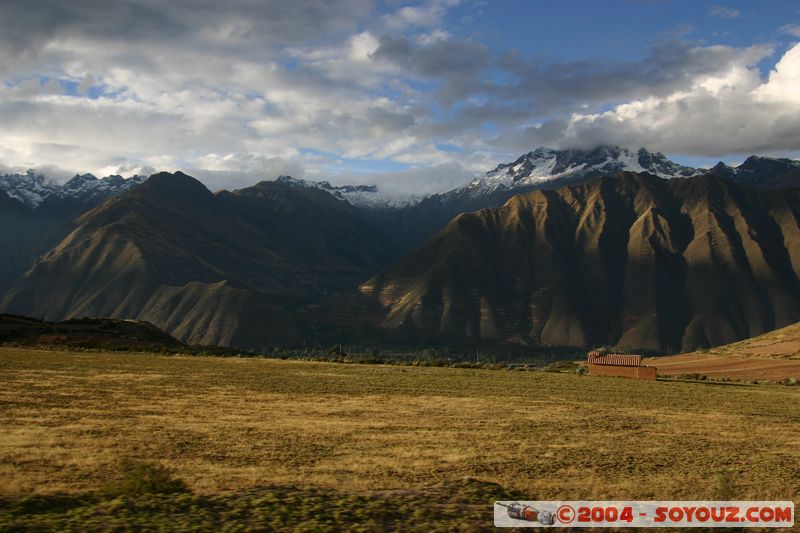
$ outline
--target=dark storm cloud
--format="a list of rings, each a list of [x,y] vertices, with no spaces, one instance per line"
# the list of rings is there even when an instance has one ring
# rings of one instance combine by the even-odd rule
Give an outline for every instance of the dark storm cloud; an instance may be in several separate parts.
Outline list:
[[[393,37],[385,34],[380,40],[380,45],[373,55],[376,59],[389,61],[409,69],[425,77],[446,78],[450,76],[473,76],[490,66],[491,53],[485,45],[467,40],[438,40],[430,44],[419,46],[413,44],[411,40],[405,37]]]
[[[633,61],[613,61],[601,58],[564,62],[527,59],[515,51],[496,56],[482,44],[468,40],[451,40],[420,44],[407,37],[384,35],[371,58],[400,66],[409,75],[437,82],[436,96],[439,102],[448,106],[460,103],[458,109],[436,124],[421,124],[418,134],[424,136],[455,135],[490,122],[501,128],[538,120],[546,123],[528,131],[531,138],[556,141],[562,136],[557,133],[564,123],[561,114],[577,112],[592,112],[602,108],[640,98],[659,97],[690,89],[700,77],[723,75],[735,66],[755,64],[770,52],[769,47],[736,48],[724,46],[699,46],[680,39],[661,41],[645,49],[640,59]],[[507,131],[500,137],[501,143],[517,134]],[[510,149],[524,148],[515,142],[505,145]]]
[[[741,62],[742,51],[729,47],[697,47],[679,39],[651,46],[638,61],[615,62],[599,59],[557,63],[538,63],[523,59],[513,53],[500,59],[499,67],[516,77],[516,83],[496,87],[496,95],[505,99],[511,99],[525,105],[529,111],[538,112],[571,109],[577,105],[623,101],[648,95],[660,96],[690,87],[698,77],[724,73],[733,65]],[[760,59],[764,53],[756,53],[752,60]]]
[[[209,27],[218,26],[233,21],[239,23],[228,32],[231,38],[254,39],[268,38],[277,42],[300,43],[336,32],[348,32],[357,28],[358,20],[370,17],[374,8],[372,0],[296,0],[289,2],[278,0],[240,0],[234,4],[212,0],[186,0],[171,2],[148,0],[69,0],[38,0],[34,2],[21,0],[4,0],[0,5],[0,27],[3,31],[0,39],[21,48],[29,47],[38,42],[70,34],[88,32],[99,38],[134,40],[155,38],[176,39]]]
[[[0,41],[9,60],[21,57],[34,57],[46,43],[74,37],[90,38],[97,42],[136,43],[191,44],[200,48],[237,48],[241,55],[269,53],[266,46],[303,44],[353,32],[361,21],[371,16],[374,8],[372,0],[295,0],[288,2],[281,0],[240,0],[234,4],[212,0],[188,0],[169,2],[158,0],[35,0],[3,0],[0,4]]]
[[[493,142],[496,146],[519,148],[539,144],[586,148],[602,143],[611,143],[626,146],[650,146],[668,152],[710,157],[719,157],[733,153],[752,153],[797,150],[800,145],[800,97],[795,89],[800,81],[800,45],[796,45],[785,53],[767,79],[762,80],[757,68],[751,67],[746,54],[731,64],[729,70],[714,77],[698,78],[690,87],[661,96],[653,96],[624,103],[602,112],[573,113],[565,119],[553,118],[518,129],[501,133]]]
[[[483,90],[485,84],[481,79],[482,74],[492,67],[492,54],[484,44],[466,40],[437,40],[432,43],[421,46],[414,44],[412,40],[404,36],[382,35],[379,46],[371,57],[378,61],[385,61],[400,66],[410,74],[442,82],[437,95],[443,103],[450,104]]]

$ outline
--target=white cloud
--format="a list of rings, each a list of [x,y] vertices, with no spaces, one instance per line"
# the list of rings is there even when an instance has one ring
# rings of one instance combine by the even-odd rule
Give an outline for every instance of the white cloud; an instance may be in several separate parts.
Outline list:
[[[237,187],[283,173],[317,179],[365,178],[353,168],[412,167],[404,178],[372,175],[368,178],[415,190],[450,186],[538,144],[616,142],[673,152],[677,146],[702,155],[742,148],[800,149],[794,130],[798,62],[792,50],[765,81],[754,66],[770,52],[768,47],[701,46],[674,39],[647,47],[639,60],[545,62],[490,49],[477,37],[459,38],[447,22],[455,0],[384,3],[381,11],[373,0],[237,0],[231,3],[195,0],[169,5],[142,0],[120,0],[101,7],[92,0],[32,3],[26,0],[3,0],[0,13],[0,160],[13,168],[48,167],[60,177],[79,171],[131,174],[156,169],[189,171],[203,178],[212,188]],[[430,188],[420,181],[429,172]],[[500,131],[495,140],[486,131]]]
[[[796,36],[796,37],[800,37],[800,24],[786,24],[779,29],[783,33]]]
[[[708,11],[709,15],[720,18],[732,19],[741,17],[741,12],[737,9],[727,7],[719,4],[715,4],[710,7]]]
[[[459,4],[461,0],[428,0],[421,5],[413,6],[404,6],[391,13],[384,16],[383,19],[388,29],[395,30],[404,30],[410,27],[431,28],[435,28],[441,24],[442,19],[449,9]]]
[[[344,174],[333,177],[330,181],[336,184],[373,184],[378,183],[381,191],[390,195],[407,195],[422,196],[449,190],[467,183],[476,176],[477,172],[455,161],[454,161],[396,172],[389,172],[378,174],[371,173],[363,174]]]
[[[800,43],[786,52],[770,74],[767,82],[759,86],[754,92],[756,99],[760,101],[787,107],[800,106]],[[793,111],[797,111],[799,107],[795,107]]]
[[[96,81],[92,75],[89,72],[83,79],[77,87],[77,91],[80,93],[84,93],[93,87]]]
[[[720,75],[698,78],[690,89],[678,91],[663,97],[650,97],[619,105],[606,112],[585,114],[575,113],[568,120],[534,125],[524,133],[528,141],[549,143],[565,146],[587,146],[603,142],[632,146],[645,146],[665,152],[707,156],[780,150],[791,151],[800,146],[800,93],[796,90],[800,81],[800,43],[785,53],[767,79],[762,81],[756,67],[743,63]]]

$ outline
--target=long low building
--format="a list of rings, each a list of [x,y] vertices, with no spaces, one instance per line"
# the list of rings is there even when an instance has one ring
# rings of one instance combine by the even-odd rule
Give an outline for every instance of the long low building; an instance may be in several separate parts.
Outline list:
[[[604,354],[594,351],[588,354],[589,375],[594,376],[623,377],[654,381],[656,380],[656,368],[642,365],[642,355],[610,354]]]

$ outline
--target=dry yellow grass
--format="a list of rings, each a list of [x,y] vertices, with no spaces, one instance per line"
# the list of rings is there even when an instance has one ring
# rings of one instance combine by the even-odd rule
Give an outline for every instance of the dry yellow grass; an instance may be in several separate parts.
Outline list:
[[[800,323],[796,323],[755,337],[730,344],[709,349],[707,353],[715,355],[743,358],[774,358],[800,361]]]
[[[208,494],[269,485],[333,488],[349,491],[411,489],[473,477],[520,491],[533,499],[683,499],[724,497],[800,500],[800,387],[721,385],[640,381],[549,373],[390,366],[349,365],[252,359],[42,351],[0,347],[0,495],[93,491],[113,477],[120,456],[168,464],[197,492]]]

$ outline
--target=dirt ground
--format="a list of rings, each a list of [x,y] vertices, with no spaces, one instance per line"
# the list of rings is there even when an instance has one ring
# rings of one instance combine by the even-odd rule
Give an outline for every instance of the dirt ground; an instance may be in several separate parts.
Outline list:
[[[800,379],[800,359],[772,359],[751,357],[747,358],[699,353],[689,353],[674,356],[646,358],[645,364],[656,367],[659,375],[669,375],[696,374],[705,375],[711,378],[727,378],[741,380],[758,380],[781,381],[791,378]]]

